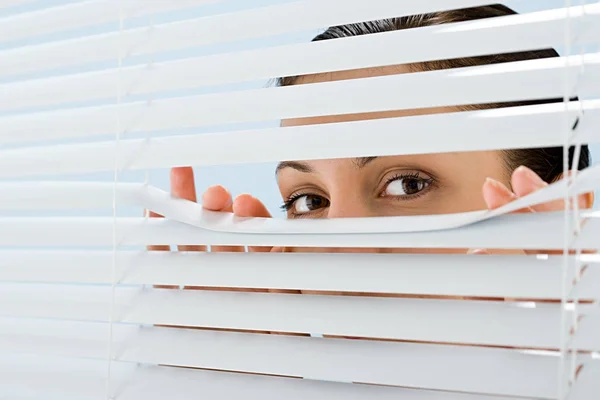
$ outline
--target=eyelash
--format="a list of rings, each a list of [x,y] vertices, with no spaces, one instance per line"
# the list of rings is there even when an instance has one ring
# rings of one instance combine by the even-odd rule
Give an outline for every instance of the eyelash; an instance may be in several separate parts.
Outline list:
[[[289,196],[280,207],[281,210],[285,212],[289,212],[294,206],[295,202],[302,197],[311,195],[316,196],[318,195],[308,192],[304,193],[300,192],[299,193],[295,193]]]
[[[403,179],[422,179],[427,183],[429,187],[435,182],[433,178],[424,179],[418,171],[413,173],[403,173],[397,174],[393,176],[386,181],[385,185],[386,189],[388,185],[395,181]],[[294,207],[294,203],[299,199],[305,196],[320,196],[314,193],[306,192],[299,192],[293,194],[288,197],[280,207],[283,212],[288,212]],[[394,196],[397,200],[401,201],[406,200],[411,200],[420,197],[426,193],[427,189],[424,189],[418,193],[410,195],[402,196]]]

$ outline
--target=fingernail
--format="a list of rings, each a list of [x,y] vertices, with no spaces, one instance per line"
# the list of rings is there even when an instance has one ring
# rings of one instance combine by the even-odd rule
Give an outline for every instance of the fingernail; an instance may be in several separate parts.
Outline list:
[[[486,178],[486,182],[490,185],[495,189],[500,192],[501,192],[506,195],[512,197],[516,197],[513,192],[509,190],[506,186],[497,180],[489,177]]]
[[[236,201],[241,198],[242,198],[246,197],[245,198],[253,199],[255,198],[251,195],[247,193],[245,193],[238,195],[235,199]]]
[[[467,252],[467,254],[473,254],[478,255],[485,254],[489,254],[487,250],[485,249],[469,249]]]
[[[219,189],[226,191],[227,191],[227,189],[220,185],[213,185],[207,188],[207,192],[208,190]]]
[[[213,185],[206,189],[206,190],[203,194],[203,198],[207,195],[209,191],[211,191],[218,190],[223,192],[227,195],[229,195],[230,194],[228,190],[224,187],[220,185]]]
[[[547,185],[547,183],[540,178],[539,175],[529,168],[525,166],[521,166],[517,168],[518,172],[523,174],[531,183],[534,187],[539,188],[543,187]]]

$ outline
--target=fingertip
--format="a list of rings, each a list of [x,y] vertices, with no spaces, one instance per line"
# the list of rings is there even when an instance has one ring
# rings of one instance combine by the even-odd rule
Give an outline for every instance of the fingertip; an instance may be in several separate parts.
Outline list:
[[[243,217],[272,217],[268,211],[261,201],[249,194],[242,194],[237,196],[233,204],[233,211],[236,216]]]
[[[190,181],[194,183],[194,176],[192,167],[172,167],[170,173],[170,179],[173,185],[189,184]]]
[[[514,170],[511,179],[511,183],[514,190],[516,194],[521,197],[525,196],[542,188],[548,185],[539,175],[529,168],[525,166],[520,166]]]
[[[232,197],[230,193],[227,189],[220,185],[215,185],[210,187],[203,193],[202,198],[202,204],[204,208],[209,210],[216,211],[231,211],[232,201]]]
[[[233,210],[234,214],[238,216],[243,217],[253,216],[252,212],[255,207],[256,199],[249,194],[239,194],[233,202]]]
[[[193,171],[192,167],[186,166],[178,166],[180,167],[175,167],[171,168],[171,177],[176,176],[184,175],[186,174],[193,173]]]
[[[527,178],[538,177],[536,173],[534,171],[527,167],[523,165],[521,165],[514,170],[512,175],[513,179],[515,177],[522,176]]]
[[[488,209],[494,209],[499,207],[515,199],[516,197],[504,184],[493,178],[487,177],[483,185],[482,190],[483,197]]]
[[[171,193],[174,197],[191,201],[196,202],[196,196],[195,183],[193,169],[190,167],[176,167],[171,169],[170,177],[171,187]]]

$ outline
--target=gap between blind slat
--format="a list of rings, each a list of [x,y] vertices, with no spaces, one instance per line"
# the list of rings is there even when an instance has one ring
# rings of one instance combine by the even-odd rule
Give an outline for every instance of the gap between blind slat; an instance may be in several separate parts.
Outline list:
[[[164,1],[132,0],[89,0],[87,1],[79,1],[54,7],[42,8],[5,17],[0,19],[0,42],[9,42],[32,37],[45,35],[117,21],[121,11],[124,19],[130,19],[150,14],[170,11],[203,4],[216,2],[221,0],[180,0],[168,2]]]
[[[180,400],[197,400],[199,393],[211,398],[232,398],[243,397],[273,400],[283,398],[291,400],[304,400],[308,398],[316,400],[370,400],[374,398],[385,400],[396,400],[403,397],[409,397],[416,400],[514,400],[514,397],[484,397],[478,395],[367,385],[356,385],[341,383],[255,375],[159,366],[133,366],[126,363],[115,363],[113,393],[118,400],[161,400],[172,397],[174,392]],[[0,371],[5,380],[0,388],[0,394],[14,397],[31,396],[31,393],[41,393],[45,399],[78,400],[85,398],[105,398],[105,362],[94,360],[49,358],[44,358],[45,363],[40,365],[36,358],[26,363],[13,357],[0,365]],[[19,362],[19,367],[15,369],[13,361]],[[530,397],[521,400],[535,400]]]
[[[442,114],[291,127],[204,134],[181,135],[142,139],[120,140],[118,156],[119,169],[135,170],[161,168],[169,168],[175,165],[190,165],[197,166],[302,160],[434,153],[562,146],[564,142],[564,129],[565,107],[562,103]],[[57,145],[0,150],[0,177],[11,178],[20,176],[87,173],[113,170],[115,161],[114,144],[110,141]],[[600,101],[593,100],[582,103],[573,102],[568,105],[571,118],[575,122],[581,106],[585,115],[570,143],[600,143],[600,136],[593,127],[600,126]],[[321,146],[324,135],[337,146]],[[410,141],[398,140],[400,134],[410,137]],[[214,148],[228,148],[227,152],[214,152]],[[1,139],[10,140],[15,138],[5,137]],[[368,133],[369,141],[364,140]]]
[[[594,167],[580,173],[572,183],[562,180],[549,185],[542,189],[493,210],[448,214],[370,218],[340,218],[335,220],[319,219],[312,221],[310,226],[303,223],[269,218],[259,218],[239,220],[232,214],[214,212],[203,209],[202,205],[192,201],[175,198],[167,192],[150,186],[143,187],[139,192],[142,201],[137,202],[138,206],[157,212],[166,218],[205,230],[230,234],[304,234],[335,235],[377,233],[408,233],[445,230],[463,227],[517,211],[527,207],[562,199],[564,192],[567,188],[572,196],[596,190],[600,181],[600,167]],[[578,212],[576,217],[586,219],[598,217],[598,213],[587,211],[582,215]]]
[[[191,19],[165,24],[155,25],[151,27],[125,30],[121,33],[115,32],[13,49],[0,52],[0,77],[29,73],[63,67],[114,59],[116,49],[123,49],[123,58],[213,44],[264,37],[288,33],[315,30],[330,26],[452,9],[478,6],[493,3],[489,0],[439,0],[424,2],[415,1],[399,3],[393,0],[371,0],[367,8],[363,0],[344,0],[344,7],[340,7],[338,0],[307,0],[202,18]],[[170,8],[178,2],[168,2]]]
[[[600,4],[585,7],[585,15],[581,6],[522,15],[509,16],[499,21],[490,19],[404,30],[325,41],[306,43],[226,54],[145,65],[29,81],[11,83],[0,86],[0,110],[7,110],[107,98],[112,96],[114,83],[119,79],[124,95],[140,95],[164,91],[265,79],[283,76],[292,76],[427,61],[560,47],[564,41],[562,30],[566,18],[570,16],[569,22],[583,27],[576,40],[579,45],[596,42],[600,34]],[[380,51],[381,48],[398,48],[404,43],[413,43],[406,51]]]
[[[556,299],[562,296],[562,256],[551,256],[546,259],[535,256],[496,255],[487,257],[475,257],[467,255],[353,254],[250,253],[204,253],[120,252],[117,256],[117,281],[124,285],[169,285],[240,288],[261,288],[314,291],[412,294],[446,296],[465,296],[534,299]],[[0,281],[32,283],[110,284],[112,280],[111,271],[112,253],[100,251],[16,251],[0,251]],[[590,257],[583,254],[581,262],[587,268],[571,294],[584,299],[597,299],[600,294],[600,265]],[[572,281],[575,273],[570,270],[567,279]]]
[[[552,397],[559,361],[557,354],[531,354],[517,350],[426,344],[355,340],[225,332],[156,327],[143,327],[116,325],[114,329],[114,361],[179,366],[291,376],[339,382],[357,382],[439,390],[535,397]],[[0,350],[7,354],[31,353],[49,356],[102,359],[105,355],[105,324],[54,321],[0,320]],[[596,363],[584,355],[578,362]],[[448,373],[448,365],[452,365],[452,374]]]
[[[560,348],[561,333],[558,329],[561,315],[560,304],[539,304],[534,308],[526,308],[514,303],[483,301],[304,295],[156,289],[119,288],[115,292],[114,323],[151,324],[283,332],[318,333],[325,335],[395,339],[401,340],[554,349]],[[88,321],[108,321],[109,307],[105,300],[111,287],[96,287],[53,285],[33,285],[3,284],[0,299],[0,315],[7,317],[55,318]],[[580,326],[576,335],[577,349],[597,351],[600,347],[598,332],[598,313],[595,307],[580,305],[578,311],[589,322]],[[30,293],[37,293],[33,299]],[[566,332],[571,326],[564,326]]]
[[[151,102],[138,102],[25,114],[0,118],[0,143],[14,143],[70,137],[86,137],[114,132],[114,119],[118,109],[124,137],[127,133],[232,123],[254,122],[322,115],[325,109],[328,115],[450,106],[538,99],[559,98],[564,94],[564,76],[569,75],[579,85],[571,90],[571,95],[586,97],[600,94],[600,52],[581,56],[533,60],[503,64],[414,73],[284,87],[221,93],[159,100]],[[398,96],[395,87],[412,94],[411,96]],[[583,66],[586,73],[576,80]]]
[[[216,220],[210,219],[216,215],[203,209],[197,203],[173,199],[169,193],[155,187],[144,184],[118,182],[114,183],[96,182],[25,181],[0,183],[0,211],[94,209],[111,208],[114,200],[119,206],[134,206],[158,212],[165,217],[206,229],[225,231],[235,231],[225,227],[224,222],[234,225],[234,220],[227,221],[223,219]],[[600,166],[593,166],[578,174],[569,184],[569,189],[572,195],[578,195],[600,189]],[[527,207],[548,202],[562,198],[565,182],[561,181],[552,184],[542,190],[519,199],[518,207]],[[466,216],[462,221],[438,223],[432,227],[440,229],[458,226],[476,221],[467,213],[453,213],[456,218],[461,215]],[[292,233],[306,232],[329,233],[352,233],[362,231],[354,228],[352,230],[322,231],[293,231]],[[267,230],[261,220],[261,232],[270,233],[281,230],[272,226]],[[517,209],[513,208],[506,210],[504,206],[494,210],[498,214],[503,214]],[[249,227],[247,222],[245,230],[239,232],[256,232],[255,227]],[[416,216],[408,216],[404,218],[396,218],[397,221],[408,221]],[[428,217],[417,217],[418,222],[423,223]],[[448,220],[452,217],[448,214],[438,216]],[[353,225],[358,221],[362,224],[363,219],[352,219]],[[270,226],[279,223],[269,219]],[[417,230],[432,230],[428,226]],[[222,228],[213,227],[218,222]],[[366,232],[375,231],[371,227]],[[403,229],[396,232],[406,231]]]
[[[134,218],[117,218],[118,244],[123,245],[174,244],[181,245],[227,245],[258,246],[404,248],[436,248],[545,249],[563,249],[563,212],[550,213],[506,215],[460,228],[440,231],[389,233],[321,234],[316,233],[287,235],[279,233],[228,233],[206,230],[169,220]],[[48,246],[91,247],[112,246],[113,238],[113,218],[14,218],[0,218],[0,245],[17,247]],[[583,213],[582,216],[588,218],[579,236],[573,239],[572,245],[587,249],[597,249],[597,239],[600,235],[600,219],[595,213]]]
[[[157,212],[164,217],[205,231],[232,234],[283,234],[288,235],[303,234],[334,235],[380,233],[407,233],[448,230],[463,227],[517,211],[524,208],[561,199],[566,186],[566,181],[558,181],[540,190],[491,211],[480,211],[448,214],[411,216],[383,217],[375,219],[363,218],[341,218],[333,220],[318,220],[311,222],[310,226],[300,222],[266,218],[258,218],[239,221],[232,215],[205,210],[198,203],[176,198],[167,192],[148,185],[123,184],[117,183],[112,187],[104,182],[86,183],[80,186],[82,191],[90,186],[89,195],[99,195],[99,199],[76,195],[78,200],[82,202],[88,201],[90,207],[98,206],[98,200],[107,200],[113,192],[120,205],[135,206]],[[48,210],[62,207],[58,204],[68,192],[77,188],[77,183],[37,182],[8,183],[2,188],[7,195],[3,205],[5,209],[27,210],[36,202],[44,205],[47,198],[51,205]],[[600,167],[592,167],[580,173],[568,186],[570,194],[577,195],[593,191],[598,188],[600,180]],[[68,200],[62,209],[78,208],[78,204],[69,208]],[[26,204],[22,207],[18,206],[19,201]],[[586,212],[593,218],[594,212]],[[22,221],[30,222],[27,218]]]

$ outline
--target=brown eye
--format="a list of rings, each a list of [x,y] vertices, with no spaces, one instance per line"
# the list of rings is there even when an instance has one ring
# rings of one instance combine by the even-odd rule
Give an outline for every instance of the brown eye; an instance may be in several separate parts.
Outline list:
[[[419,176],[407,176],[396,178],[389,183],[383,195],[394,196],[408,196],[417,194],[422,191],[426,189],[431,183],[431,179],[424,178]]]
[[[328,207],[330,203],[329,201],[323,197],[315,195],[304,195],[297,198],[294,202],[294,212],[298,214],[308,213],[309,212]]]

